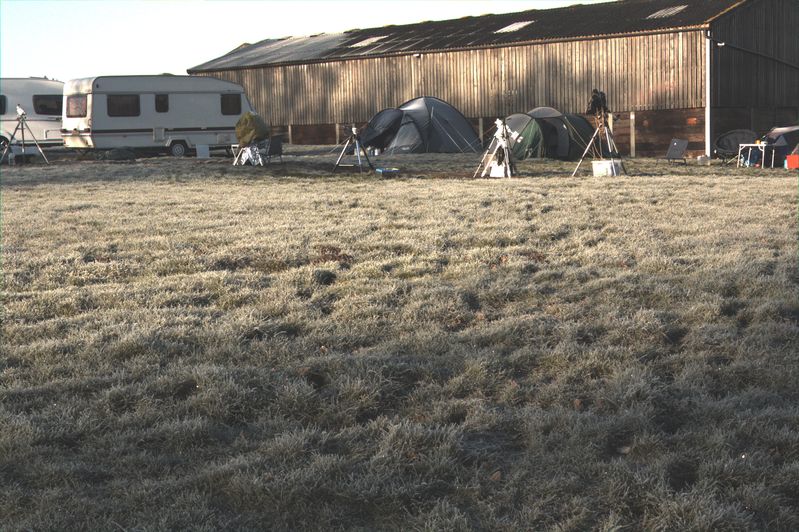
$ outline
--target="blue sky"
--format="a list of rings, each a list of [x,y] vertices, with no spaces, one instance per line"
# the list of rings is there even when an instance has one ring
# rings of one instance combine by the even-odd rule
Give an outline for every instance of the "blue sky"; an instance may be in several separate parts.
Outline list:
[[[62,80],[101,75],[130,74],[185,74],[187,69],[224,54],[243,43],[284,36],[340,32],[348,29],[456,18],[463,16],[509,12],[601,1],[605,0],[346,0],[335,1],[311,0],[287,1],[158,0],[0,0],[0,77],[45,76]]]

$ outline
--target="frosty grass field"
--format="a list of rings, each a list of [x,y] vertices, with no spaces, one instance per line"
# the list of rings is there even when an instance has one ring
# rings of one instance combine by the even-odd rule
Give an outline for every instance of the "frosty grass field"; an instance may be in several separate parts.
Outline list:
[[[58,160],[53,166],[2,167],[2,352],[0,356],[0,530],[320,529],[403,530],[795,530],[799,528],[799,275],[797,271],[797,175],[788,171],[673,165],[652,160],[628,160],[629,177],[569,177],[574,163],[523,161],[520,179],[470,179],[480,155],[405,156],[377,161],[403,170],[397,179],[331,174],[335,154],[320,149],[264,168],[232,167],[229,160],[150,158],[129,162]]]

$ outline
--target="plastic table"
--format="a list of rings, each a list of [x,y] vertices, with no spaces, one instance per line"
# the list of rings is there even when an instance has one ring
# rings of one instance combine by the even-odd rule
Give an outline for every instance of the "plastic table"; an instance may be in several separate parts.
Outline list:
[[[764,169],[766,166],[766,149],[771,147],[771,168],[774,168],[775,152],[774,146],[776,145],[764,143],[747,143],[743,144],[739,144],[737,163],[737,167],[741,167],[741,155],[746,148],[747,152],[747,160],[749,160],[752,149],[757,147],[761,152],[761,165]]]

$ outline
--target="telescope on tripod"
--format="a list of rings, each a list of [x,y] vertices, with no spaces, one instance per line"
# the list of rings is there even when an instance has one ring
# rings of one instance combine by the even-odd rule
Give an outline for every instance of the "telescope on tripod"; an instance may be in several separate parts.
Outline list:
[[[375,168],[368,156],[367,149],[363,146],[361,138],[358,130],[353,123],[349,128],[344,128],[349,130],[349,135],[334,167],[334,172],[339,168],[357,168],[360,174],[363,170],[363,160],[364,160],[373,171]],[[351,164],[346,164],[342,163],[342,159],[346,156],[351,148],[356,161]]]
[[[610,114],[605,93],[594,88],[586,112],[594,115],[595,130],[571,176],[575,176],[587,154],[591,152],[593,159],[605,160],[605,153],[610,157],[608,161],[611,175],[618,175],[619,170],[626,174],[625,168],[614,139],[612,131],[608,125],[608,118]]]
[[[9,165],[15,158],[13,151],[12,146],[18,132],[20,133],[21,154],[23,163],[25,161],[26,149],[25,130],[33,141],[38,151],[47,164],[49,165],[49,161],[45,155],[33,133],[27,123],[27,115],[24,109],[18,104],[16,105],[17,119],[17,124],[5,148],[0,156],[0,161],[4,160],[9,151],[13,152],[9,157]]]

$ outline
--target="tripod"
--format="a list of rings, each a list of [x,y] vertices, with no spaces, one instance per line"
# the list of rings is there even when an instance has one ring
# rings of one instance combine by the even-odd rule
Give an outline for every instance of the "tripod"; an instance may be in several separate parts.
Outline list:
[[[509,146],[509,138],[515,138],[514,134],[504,122],[504,121],[498,118],[495,122],[497,129],[473,176],[475,179],[479,173],[481,177],[485,177],[487,173],[492,177],[512,177],[517,174],[516,167],[512,159],[512,155]]]
[[[25,151],[26,147],[25,142],[25,130],[27,130],[37,149],[47,164],[49,165],[49,161],[46,157],[27,123],[25,112],[17,105],[17,114],[18,112],[17,124],[0,158],[0,162],[5,158],[7,154],[12,148],[12,144],[18,131],[21,135],[22,161],[25,161]]]
[[[603,136],[606,144],[611,163],[618,157],[622,171],[626,174],[626,170],[622,161],[612,133],[607,123],[607,112],[603,109],[599,109],[594,116],[596,128],[571,176],[575,176],[582,163],[589,151],[592,151],[592,157],[604,160],[602,145]],[[615,176],[616,169],[614,165],[611,165]]]
[[[334,172],[339,168],[358,168],[359,173],[363,171],[363,162],[361,158],[361,153],[362,153],[371,170],[375,169],[369,158],[366,150],[363,146],[360,139],[357,128],[353,125],[351,128],[351,133],[347,139],[334,167]],[[341,162],[351,145],[353,146],[354,154],[358,163],[346,164],[342,164]]]

